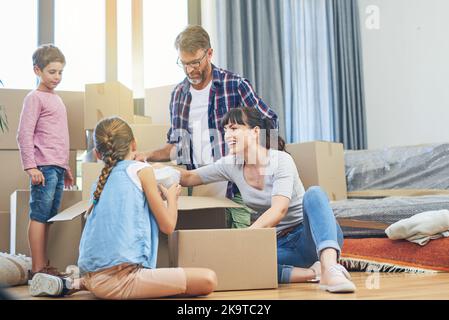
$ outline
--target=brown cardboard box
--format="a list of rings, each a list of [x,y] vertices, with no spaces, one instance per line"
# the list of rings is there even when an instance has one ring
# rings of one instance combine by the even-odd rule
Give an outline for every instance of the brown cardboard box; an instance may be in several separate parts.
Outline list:
[[[285,149],[290,153],[294,160],[300,177],[306,190],[311,186],[317,185],[322,187],[327,193],[331,201],[347,199],[347,189],[344,164],[344,155],[343,144],[320,141],[309,142],[296,144],[288,144]]]
[[[81,164],[82,176],[82,199],[85,200],[89,200],[90,197],[92,184],[97,180],[100,174],[103,167],[104,167],[104,163],[102,162],[84,162]]]
[[[82,230],[81,216],[71,221],[66,221],[53,224],[50,229],[47,252],[52,265],[64,271],[66,266],[77,263],[79,247],[79,242]],[[10,252],[14,254],[23,254],[30,256],[27,233],[29,220],[29,202],[30,192],[26,190],[17,190],[11,196],[11,211],[10,220],[11,224],[10,245]],[[81,200],[81,191],[64,191],[61,206],[61,211]]]
[[[226,197],[227,188],[228,182],[226,181],[222,181],[218,182],[196,186],[192,188],[192,196],[202,196],[215,197],[219,197],[223,198]]]
[[[85,85],[85,99],[84,122],[84,129],[94,129],[98,121],[106,117],[114,116],[119,116],[129,123],[133,123],[134,119],[134,104],[132,91],[119,82],[111,82],[88,84]]]
[[[169,105],[171,97],[171,94],[175,86],[176,85],[168,85],[166,86],[157,87],[153,88],[149,88],[145,90],[145,113],[152,118],[153,123],[158,124],[166,124],[170,123],[170,118]]]
[[[138,151],[149,151],[158,149],[166,145],[167,139],[167,133],[169,130],[170,126],[165,124],[132,124],[131,126],[135,138],[137,143],[137,147]]]
[[[9,236],[10,238],[10,214],[11,213],[7,212],[0,211],[0,252],[9,252],[10,248],[10,241]]]
[[[70,146],[70,150],[86,150],[87,146],[86,139],[86,135],[83,124],[84,120],[84,104],[85,96],[84,92],[61,91],[58,92],[67,108],[67,115],[69,124]]]
[[[18,150],[0,150],[0,175],[1,179],[0,188],[0,211],[8,211],[10,207],[9,202],[10,195],[17,189],[29,189],[29,176],[23,171],[20,158],[20,154]],[[75,178],[76,176],[76,151],[70,151],[70,167]]]
[[[223,199],[207,197],[192,197],[180,196],[178,200],[178,222],[175,229],[218,229],[227,227],[225,208],[238,207],[241,206],[228,199]],[[71,221],[78,218],[89,209],[89,200],[85,199],[64,210],[50,220],[51,222],[64,221]],[[159,245],[157,267],[169,267],[168,250],[168,237],[160,233],[160,241]]]
[[[31,90],[12,89],[0,89],[0,105],[4,107],[8,121],[9,130],[5,133],[0,133],[0,150],[14,150],[18,149],[16,137],[21,113],[23,105],[23,101],[25,97]],[[58,91],[57,93],[62,99],[66,107],[68,121],[70,140],[70,150],[86,150],[86,141],[83,124],[84,112],[84,92]]]
[[[178,230],[169,236],[170,267],[203,267],[212,269],[217,273],[218,285],[216,291],[277,288],[277,258],[276,233],[274,228],[265,229],[236,229],[214,230]]]
[[[151,124],[152,122],[152,118],[147,116],[134,115],[134,119],[133,124]]]

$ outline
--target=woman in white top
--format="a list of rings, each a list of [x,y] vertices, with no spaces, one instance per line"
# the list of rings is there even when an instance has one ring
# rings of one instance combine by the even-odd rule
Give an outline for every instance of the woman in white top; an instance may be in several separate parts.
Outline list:
[[[213,164],[192,171],[181,170],[181,186],[193,186],[221,181],[233,181],[241,192],[243,203],[255,211],[255,220],[249,228],[262,228],[277,227],[278,279],[281,283],[320,281],[320,288],[332,292],[355,292],[355,286],[350,280],[349,273],[337,262],[340,254],[343,241],[343,234],[335,218],[326,195],[319,187],[311,187],[305,192],[292,157],[285,150],[285,143],[277,134],[277,130],[272,130],[270,123],[260,112],[253,108],[234,108],[226,114],[222,121],[225,131],[225,138],[230,153]],[[278,151],[269,147],[278,144]]]

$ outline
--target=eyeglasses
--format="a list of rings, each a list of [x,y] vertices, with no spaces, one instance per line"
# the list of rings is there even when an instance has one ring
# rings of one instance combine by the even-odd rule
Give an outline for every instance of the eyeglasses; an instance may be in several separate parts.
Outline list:
[[[194,69],[200,68],[199,67],[202,61],[206,56],[208,51],[208,49],[206,49],[203,56],[201,58],[188,63],[183,63],[178,57],[177,61],[177,65],[182,68],[185,68],[190,67]]]

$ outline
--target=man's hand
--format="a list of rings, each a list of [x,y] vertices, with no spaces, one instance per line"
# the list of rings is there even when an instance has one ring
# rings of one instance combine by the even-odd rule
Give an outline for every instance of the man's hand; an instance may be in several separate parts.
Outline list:
[[[35,185],[43,184],[41,185],[44,186],[45,186],[45,178],[42,172],[36,168],[26,169],[27,174],[30,176],[32,184]]]
[[[145,152],[137,152],[135,155],[134,160],[144,162],[146,162],[149,157],[149,154]]]

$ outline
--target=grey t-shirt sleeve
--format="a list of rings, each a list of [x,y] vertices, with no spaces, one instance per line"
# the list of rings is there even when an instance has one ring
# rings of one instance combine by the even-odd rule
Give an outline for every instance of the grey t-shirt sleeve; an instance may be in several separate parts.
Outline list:
[[[286,197],[291,200],[294,188],[294,177],[297,172],[295,164],[293,160],[289,154],[282,152],[278,152],[278,161],[277,165],[274,169],[273,176],[273,187],[271,196],[281,195]]]
[[[233,181],[226,167],[230,165],[225,163],[225,157],[224,157],[211,164],[204,166],[194,170],[200,177],[203,183],[206,184],[214,182],[225,181]]]

